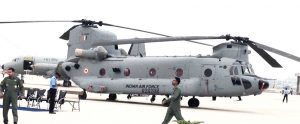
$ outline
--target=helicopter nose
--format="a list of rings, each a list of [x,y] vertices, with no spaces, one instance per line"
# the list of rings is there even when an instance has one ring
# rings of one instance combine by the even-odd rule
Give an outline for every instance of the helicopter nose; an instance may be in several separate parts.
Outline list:
[[[260,90],[264,90],[268,88],[269,86],[269,82],[263,80],[259,80],[258,85]]]

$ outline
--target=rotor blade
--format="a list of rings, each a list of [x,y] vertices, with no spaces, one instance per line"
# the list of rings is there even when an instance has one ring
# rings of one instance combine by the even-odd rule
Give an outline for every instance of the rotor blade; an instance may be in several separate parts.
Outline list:
[[[280,50],[267,46],[259,43],[253,42],[257,45],[256,46],[260,48],[268,51],[282,56],[296,61],[299,62],[300,62],[300,58],[296,56]]]
[[[120,39],[112,42],[110,41],[99,41],[92,45],[110,45],[127,44],[144,43],[159,42],[177,41],[190,40],[197,40],[214,39],[224,39],[224,36],[214,37],[216,36],[181,36],[177,37],[164,37],[148,38],[141,38],[125,39]]]
[[[131,30],[142,32],[156,35],[168,37],[173,37],[171,36],[162,34],[148,31],[138,29],[132,28],[121,26],[110,24],[106,23],[102,23],[102,25],[114,27],[126,29]],[[184,40],[186,41],[199,44],[209,46],[214,46],[212,45],[200,42],[189,40]]]
[[[246,43],[254,50],[267,62],[273,67],[283,68],[282,67],[273,57],[272,57],[264,50],[258,47],[254,44],[255,42],[248,40],[248,41],[244,43]]]
[[[55,20],[53,21],[4,21],[0,22],[0,24],[4,24],[15,23],[40,23],[53,22],[73,22],[75,21],[65,20]]]
[[[62,35],[58,38],[60,38],[65,40],[69,40],[70,31],[77,27],[78,26],[80,25],[75,25],[73,26],[67,31]]]

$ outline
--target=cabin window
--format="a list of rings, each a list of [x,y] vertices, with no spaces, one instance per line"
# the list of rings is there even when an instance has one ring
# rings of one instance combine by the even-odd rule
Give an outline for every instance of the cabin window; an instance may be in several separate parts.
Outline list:
[[[130,69],[128,68],[127,67],[124,71],[124,76],[129,76],[130,74]]]
[[[204,72],[204,74],[206,77],[210,77],[212,74],[212,70],[208,68],[208,70],[207,68]]]
[[[152,77],[156,75],[156,70],[153,68],[152,67],[149,71],[149,75]]]
[[[106,74],[106,70],[103,68],[102,67],[99,71],[99,73],[102,77],[103,76]]]

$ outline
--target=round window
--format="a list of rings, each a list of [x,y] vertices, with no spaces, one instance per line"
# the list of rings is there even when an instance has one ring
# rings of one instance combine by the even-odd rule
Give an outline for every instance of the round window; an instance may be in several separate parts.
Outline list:
[[[131,75],[130,74],[130,69],[128,68],[127,67],[124,71],[124,75],[127,76]]]
[[[149,75],[152,77],[156,75],[156,70],[153,68],[152,67],[149,71]]]
[[[208,70],[207,68],[204,72],[204,74],[206,77],[210,77],[212,74],[212,70],[208,68]]]
[[[99,72],[100,75],[103,76],[107,73],[106,72],[104,68],[101,68]]]
[[[177,69],[176,70],[176,75],[177,77],[181,77],[183,74],[183,69],[179,68]]]

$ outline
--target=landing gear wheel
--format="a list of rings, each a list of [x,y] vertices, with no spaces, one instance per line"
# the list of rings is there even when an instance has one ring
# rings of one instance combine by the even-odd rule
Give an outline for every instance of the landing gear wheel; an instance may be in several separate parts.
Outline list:
[[[117,95],[115,94],[109,94],[109,98],[106,100],[115,101],[117,99]]]
[[[216,96],[213,96],[212,99],[214,101],[216,101]]]
[[[189,107],[190,107],[194,108],[199,106],[200,103],[198,99],[194,97],[190,99],[189,99],[188,103]]]
[[[85,89],[84,88],[83,93],[82,95],[78,95],[79,99],[84,100],[87,98],[87,94]]]
[[[64,80],[63,82],[63,86],[66,87],[71,87],[72,86],[71,81],[67,80]]]
[[[152,96],[150,100],[152,104],[155,100],[155,97],[157,96],[153,95]]]
[[[170,103],[171,102],[164,102],[168,99],[164,98],[162,101],[162,105],[168,107]]]
[[[131,94],[128,94],[127,98],[128,100],[131,99],[132,95],[131,97]]]

